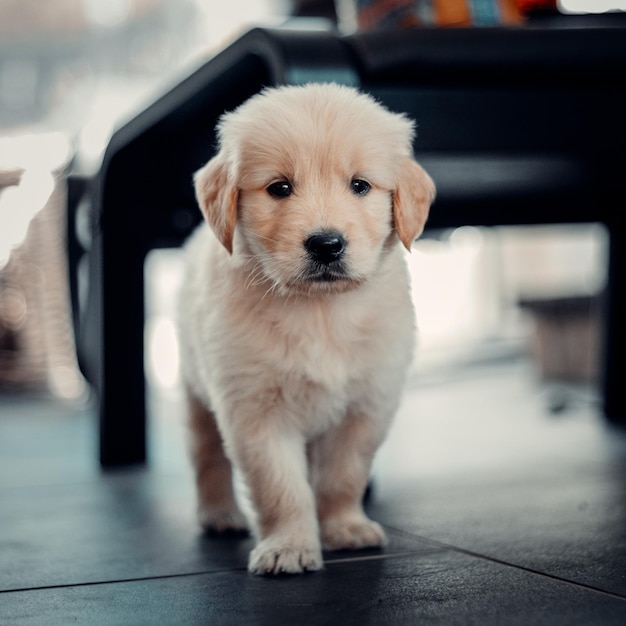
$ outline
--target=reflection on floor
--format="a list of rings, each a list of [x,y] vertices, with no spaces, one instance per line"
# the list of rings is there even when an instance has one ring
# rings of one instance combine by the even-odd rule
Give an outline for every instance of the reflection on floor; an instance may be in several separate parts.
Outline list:
[[[626,624],[626,432],[605,422],[589,396],[573,393],[564,412],[550,414],[546,391],[539,386],[530,364],[519,360],[488,366],[468,367],[435,380],[419,380],[410,386],[390,438],[377,459],[373,492],[368,505],[370,514],[386,526],[391,540],[386,550],[328,554],[323,572],[296,578],[258,579],[245,572],[250,540],[215,540],[200,536],[195,522],[192,482],[185,455],[185,434],[176,393],[151,397],[151,457],[149,466],[103,473],[97,467],[94,410],[36,398],[0,398],[0,622],[4,624],[251,624],[421,624]]]

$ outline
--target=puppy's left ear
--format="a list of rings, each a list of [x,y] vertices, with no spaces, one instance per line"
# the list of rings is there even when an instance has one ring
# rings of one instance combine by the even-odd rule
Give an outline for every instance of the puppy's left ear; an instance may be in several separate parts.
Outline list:
[[[221,153],[219,153],[194,175],[194,181],[196,197],[205,219],[223,246],[232,254],[232,247],[234,231],[237,218],[238,190],[234,182],[227,162]]]
[[[393,195],[393,211],[394,227],[403,245],[409,250],[413,242],[423,231],[428,215],[430,207],[435,197],[435,185],[429,175],[411,158],[407,156],[402,161],[398,183]]]

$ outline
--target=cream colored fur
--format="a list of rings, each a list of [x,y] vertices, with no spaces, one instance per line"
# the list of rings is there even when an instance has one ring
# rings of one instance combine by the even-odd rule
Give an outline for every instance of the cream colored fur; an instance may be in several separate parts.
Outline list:
[[[385,437],[396,409],[414,345],[414,320],[404,251],[422,231],[435,192],[431,179],[411,157],[412,123],[350,88],[324,84],[267,89],[221,119],[218,129],[219,152],[195,177],[197,199],[206,220],[186,245],[188,267],[180,302],[180,337],[192,435],[192,456],[196,470],[200,520],[207,531],[220,532],[250,528],[258,541],[249,559],[249,571],[260,574],[295,573],[322,568],[322,550],[384,546],[383,528],[365,515],[361,503],[374,454]],[[346,242],[340,275],[331,281],[313,274],[322,272],[304,246],[308,236],[329,231],[342,234]],[[255,514],[247,521],[237,506],[232,487],[233,467],[242,475]],[[290,184],[291,193],[285,197],[273,196],[267,188],[278,181]],[[368,181],[369,191],[361,195],[351,189],[352,180]]]

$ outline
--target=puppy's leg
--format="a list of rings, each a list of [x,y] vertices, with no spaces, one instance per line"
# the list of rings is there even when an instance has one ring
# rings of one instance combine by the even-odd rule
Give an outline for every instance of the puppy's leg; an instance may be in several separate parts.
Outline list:
[[[195,470],[198,500],[198,510],[199,520],[206,533],[243,533],[248,529],[245,518],[237,506],[233,490],[231,465],[223,450],[222,440],[213,415],[188,389],[187,393],[190,428],[191,432],[191,453]]]
[[[353,549],[384,546],[388,542],[381,526],[367,517],[362,508],[362,500],[367,484],[374,454],[382,441],[386,430],[380,422],[349,413],[341,424],[311,444],[310,455],[323,548],[328,550]]]
[[[232,420],[229,445],[246,482],[257,517],[256,528],[259,540],[249,558],[249,571],[256,574],[298,573],[317,570],[323,566],[314,498],[307,476],[305,444],[300,433],[287,430],[274,413],[260,410],[251,422]]]

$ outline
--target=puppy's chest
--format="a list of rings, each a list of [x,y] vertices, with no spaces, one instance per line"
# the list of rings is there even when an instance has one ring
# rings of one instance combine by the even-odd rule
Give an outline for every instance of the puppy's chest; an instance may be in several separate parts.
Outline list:
[[[268,414],[274,412],[296,422],[300,430],[312,438],[338,421],[350,405],[364,402],[379,386],[381,368],[396,371],[404,358],[397,341],[390,340],[398,325],[391,322],[371,305],[346,298],[335,306],[331,304],[310,306],[286,303],[282,306],[253,304],[249,308],[239,308],[236,316],[230,316],[228,333],[220,335],[221,342],[235,358],[231,361],[227,374],[231,380],[230,386],[254,388],[257,404],[265,404]],[[224,366],[216,363],[218,370]]]
[[[320,307],[295,307],[289,311],[282,311],[278,316],[269,311],[264,323],[266,337],[259,337],[264,346],[271,346],[272,357],[267,364],[292,376],[298,376],[324,387],[335,388],[345,387],[348,381],[361,378],[380,348],[378,330],[362,312]]]

